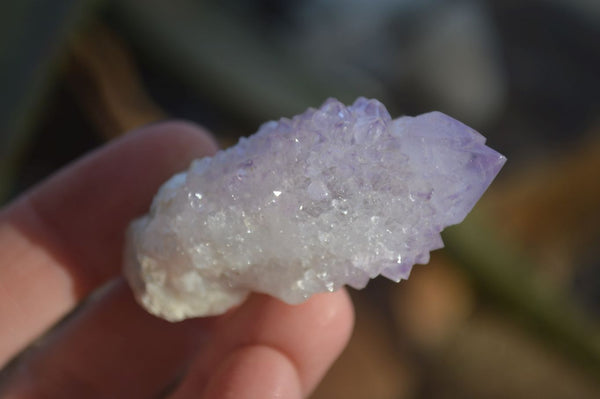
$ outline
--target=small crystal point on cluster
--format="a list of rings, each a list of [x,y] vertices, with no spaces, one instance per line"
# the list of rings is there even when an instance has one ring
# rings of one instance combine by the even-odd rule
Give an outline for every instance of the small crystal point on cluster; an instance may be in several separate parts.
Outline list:
[[[195,160],[187,172],[176,175],[164,184],[155,197],[149,214],[133,222],[129,230],[125,263],[125,273],[139,301],[149,312],[172,321],[193,317],[220,314],[243,301],[251,291],[267,293],[291,304],[301,303],[315,293],[334,291],[345,285],[361,288],[379,274],[395,281],[408,278],[413,264],[429,262],[429,251],[443,247],[440,233],[444,227],[461,222],[493,180],[507,159],[484,145],[485,138],[465,125],[439,112],[393,119],[379,101],[360,98],[352,106],[346,106],[334,99],[327,100],[319,109],[311,109],[291,119],[268,122],[254,135],[211,157]]]

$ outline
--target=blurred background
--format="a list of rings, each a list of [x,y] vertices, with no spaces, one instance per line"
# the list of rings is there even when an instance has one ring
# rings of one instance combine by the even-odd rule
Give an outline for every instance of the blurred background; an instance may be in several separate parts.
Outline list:
[[[358,96],[375,97],[385,103],[393,116],[440,110],[486,134],[489,145],[509,157],[505,168],[466,222],[443,233],[448,248],[435,252],[429,265],[414,268],[410,281],[397,284],[377,278],[363,292],[351,291],[357,310],[357,324],[350,344],[312,398],[599,398],[600,390],[600,3],[592,0],[449,1],[433,0],[220,0],[119,0],[20,0],[0,4],[0,198],[3,203],[73,159],[131,129],[166,118],[186,118],[212,129],[223,148],[235,143],[240,136],[251,134],[266,120],[297,114],[331,96],[348,103]]]

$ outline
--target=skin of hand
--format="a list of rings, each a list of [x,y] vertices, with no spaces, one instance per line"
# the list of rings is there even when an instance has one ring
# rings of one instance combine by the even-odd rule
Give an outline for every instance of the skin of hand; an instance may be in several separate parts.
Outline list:
[[[146,212],[152,197],[162,182],[187,166],[192,159],[213,154],[218,146],[204,130],[184,122],[166,122],[142,128],[108,144],[63,169],[4,208],[0,213],[0,397],[5,398],[193,398],[301,398],[309,395],[348,342],[353,323],[352,305],[346,291],[316,295],[302,305],[290,306],[264,295],[253,295],[244,304],[222,316],[187,320],[179,323],[169,323],[148,314],[137,304],[121,275],[121,259],[124,231],[130,220]],[[29,346],[9,368],[3,366]]]

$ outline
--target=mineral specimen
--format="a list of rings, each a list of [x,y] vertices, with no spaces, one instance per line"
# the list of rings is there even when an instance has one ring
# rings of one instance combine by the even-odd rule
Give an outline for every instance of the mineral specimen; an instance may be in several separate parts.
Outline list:
[[[378,101],[361,98],[348,107],[331,98],[318,109],[311,109],[293,118],[265,123],[251,138],[242,138],[237,145],[212,157],[194,160],[187,172],[176,175],[164,184],[154,199],[149,214],[133,222],[129,230],[125,262],[125,273],[140,303],[150,312],[171,321],[193,317],[219,314],[242,302],[251,291],[269,294],[291,304],[298,304],[317,292],[335,291],[346,284],[359,289],[379,274],[397,282],[408,277],[414,263],[428,263],[430,251],[444,246],[439,233],[444,227],[461,222],[498,173],[506,158],[484,145],[485,138],[465,125],[439,112],[392,120],[385,107]]]

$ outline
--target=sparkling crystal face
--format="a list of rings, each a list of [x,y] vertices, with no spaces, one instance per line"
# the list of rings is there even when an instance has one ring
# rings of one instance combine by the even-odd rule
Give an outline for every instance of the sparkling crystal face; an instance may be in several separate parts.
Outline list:
[[[498,173],[506,158],[484,145],[485,138],[465,125],[439,112],[393,120],[379,101],[360,98],[348,108],[334,99],[327,100],[319,109],[310,109],[301,115],[264,124],[255,135],[212,157],[194,161],[187,172],[175,176],[163,185],[155,198],[149,215],[134,222],[129,230],[126,260],[126,274],[140,302],[152,313],[173,321],[189,317],[219,314],[242,301],[252,291],[267,293],[293,304],[302,302],[314,293],[338,290],[343,284],[362,289],[371,278],[381,274],[395,281],[407,279],[414,263],[428,263],[430,251],[444,246],[439,233],[444,227],[461,222]]]

